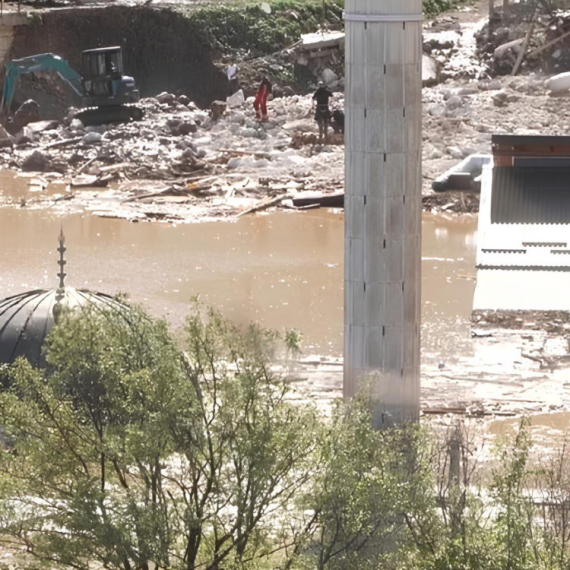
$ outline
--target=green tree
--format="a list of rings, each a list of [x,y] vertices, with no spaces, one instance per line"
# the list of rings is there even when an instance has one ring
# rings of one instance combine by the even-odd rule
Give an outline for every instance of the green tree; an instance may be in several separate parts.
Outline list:
[[[273,557],[298,533],[294,527],[275,544],[276,522],[285,516],[288,506],[307,481],[313,467],[310,458],[315,445],[313,411],[295,409],[285,401],[286,390],[267,366],[272,337],[254,326],[242,333],[212,312],[203,320],[197,312],[188,320],[186,352],[179,350],[164,322],[151,319],[139,308],[121,314],[91,310],[65,315],[50,337],[45,371],[35,370],[21,360],[8,370],[10,388],[0,395],[0,420],[14,444],[0,454],[1,493],[0,520],[4,545],[21,545],[45,567],[92,568],[93,563],[108,569],[148,569],[153,562],[160,568],[227,568]]]

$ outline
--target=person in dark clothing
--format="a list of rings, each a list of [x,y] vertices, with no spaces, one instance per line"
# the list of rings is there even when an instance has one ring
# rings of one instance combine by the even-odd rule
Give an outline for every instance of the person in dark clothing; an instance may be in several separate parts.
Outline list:
[[[254,103],[254,108],[256,112],[256,118],[259,120],[266,121],[268,120],[267,109],[267,99],[272,90],[272,84],[266,76],[264,76],[257,91]]]
[[[344,129],[345,117],[344,111],[340,110],[341,109],[337,109],[332,112],[332,120],[331,124],[335,133],[344,133]]]
[[[316,103],[315,120],[319,127],[319,139],[322,140],[324,134],[325,142],[327,137],[331,114],[329,106],[329,100],[332,98],[333,94],[330,90],[325,87],[324,83],[320,80],[317,91],[313,94],[313,99]]]

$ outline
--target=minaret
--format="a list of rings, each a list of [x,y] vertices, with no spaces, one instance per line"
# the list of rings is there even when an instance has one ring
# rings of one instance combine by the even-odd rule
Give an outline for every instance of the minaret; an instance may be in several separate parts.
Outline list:
[[[56,322],[61,312],[62,307],[61,303],[65,295],[65,278],[67,274],[65,273],[64,269],[67,262],[64,257],[66,249],[65,244],[65,238],[62,227],[58,238],[59,246],[57,250],[59,253],[59,257],[58,264],[60,268],[60,272],[56,275],[59,277],[59,285],[56,294],[56,304],[54,308],[54,319]]]

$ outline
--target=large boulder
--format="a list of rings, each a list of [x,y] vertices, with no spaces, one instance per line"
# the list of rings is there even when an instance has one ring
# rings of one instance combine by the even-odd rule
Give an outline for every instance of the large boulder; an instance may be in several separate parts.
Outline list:
[[[441,63],[435,59],[427,55],[423,54],[422,57],[422,84],[424,87],[428,87],[436,85],[441,82]]]
[[[327,68],[322,71],[321,76],[322,79],[325,84],[330,87],[334,85],[338,80],[338,77],[336,73],[332,70],[328,68]]]
[[[241,107],[245,102],[245,98],[243,90],[239,89],[237,92],[230,96],[226,100],[227,104],[230,108]]]

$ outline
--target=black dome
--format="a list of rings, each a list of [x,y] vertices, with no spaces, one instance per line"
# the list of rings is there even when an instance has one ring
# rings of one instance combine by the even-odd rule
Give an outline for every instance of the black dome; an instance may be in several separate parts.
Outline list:
[[[42,363],[42,346],[54,323],[54,311],[57,301],[58,289],[31,291],[0,300],[0,363],[10,363],[20,356],[25,356],[32,365],[37,366]],[[69,308],[93,305],[109,309],[124,309],[125,305],[109,295],[66,287],[63,291],[64,295],[60,303],[64,307]]]

